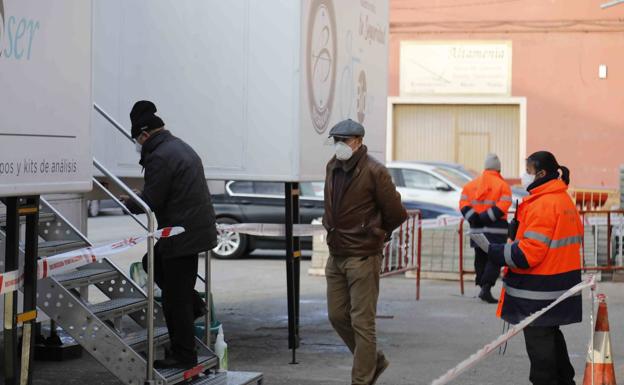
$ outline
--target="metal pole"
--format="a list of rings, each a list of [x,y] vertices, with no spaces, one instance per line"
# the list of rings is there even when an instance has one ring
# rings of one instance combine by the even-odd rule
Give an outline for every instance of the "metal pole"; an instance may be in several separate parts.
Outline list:
[[[607,267],[611,267],[611,238],[612,234],[611,221],[611,215],[608,211],[607,214]]]
[[[146,384],[153,384],[153,380],[154,370],[153,366],[154,362],[154,242],[155,220],[153,212],[149,211],[147,214],[148,220],[148,227],[149,235],[147,240],[148,270],[147,294],[148,298],[147,319],[147,338],[148,346],[147,363]]]
[[[4,295],[4,373],[6,385],[17,385],[18,377],[18,347],[16,322],[17,302],[17,292],[11,292]],[[13,271],[18,269],[19,259],[19,227],[18,198],[14,197],[6,198],[6,215],[7,219],[6,236],[5,271]]]
[[[25,206],[20,209],[26,216],[25,255],[24,271],[23,308],[22,353],[20,383],[22,385],[32,384],[32,379],[30,375],[30,369],[32,366],[32,354],[34,350],[35,341],[34,336],[34,327],[36,322],[37,280],[38,236],[39,212],[39,196],[35,196],[27,199]]]
[[[300,237],[294,235],[293,240],[293,264],[294,286],[294,291],[295,321],[294,319],[296,349],[299,345],[300,310],[300,274],[302,253],[301,250]],[[293,183],[293,194],[292,198],[293,204],[292,208],[293,212],[293,225],[300,224],[300,183]],[[292,364],[297,364],[296,358],[294,355]]]
[[[421,273],[422,251],[422,221],[421,212],[418,212],[417,225],[418,223],[418,231],[417,254],[417,300],[421,299],[420,298],[420,287]]]
[[[211,328],[212,311],[211,288],[211,250],[204,253],[205,268],[204,271],[204,283],[205,297],[207,309],[204,319],[204,343],[209,347],[211,346],[210,342]]]
[[[292,359],[291,364],[296,364],[296,350],[298,346],[296,322],[296,300],[295,279],[294,246],[293,228],[294,220],[293,183],[285,183],[285,205],[286,259],[287,287],[288,315],[289,347],[292,351]]]
[[[462,220],[459,225],[459,263],[460,287],[461,295],[464,295],[464,276],[463,265],[464,267],[463,259],[464,255],[463,254],[464,250],[463,245],[463,231],[464,221]]]
[[[595,295],[595,287],[592,287],[590,291],[591,306],[590,325],[590,349],[589,353],[591,358],[591,375],[592,381],[590,382],[594,385],[594,359],[595,361],[594,352],[594,317]]]
[[[154,238],[154,232],[156,228],[156,220],[153,212],[148,205],[119,179],[94,158],[93,161],[94,166],[115,184],[123,190],[147,215],[147,229],[148,233],[147,244],[147,261],[148,269],[147,273],[148,277],[147,282],[147,323],[147,358],[146,379],[145,384],[153,384],[154,372],[153,364],[154,362]]]

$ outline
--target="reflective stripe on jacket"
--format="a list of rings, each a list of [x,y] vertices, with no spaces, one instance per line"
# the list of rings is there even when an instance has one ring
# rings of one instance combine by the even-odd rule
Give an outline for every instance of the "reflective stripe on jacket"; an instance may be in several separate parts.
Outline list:
[[[581,281],[581,257],[580,252],[584,232],[579,213],[567,192],[567,186],[560,180],[552,180],[532,190],[520,206],[517,213],[519,224],[516,240],[512,243],[491,245],[489,255],[501,265],[508,266],[503,280],[504,284],[499,304],[498,315],[510,323],[517,323],[526,317],[546,306],[569,289]],[[581,322],[581,299],[580,295],[568,299],[534,322],[533,326],[552,326]]]
[[[508,225],[506,220],[508,211],[512,203],[512,196],[510,187],[504,180],[499,172],[491,170],[485,170],[482,175],[464,186],[461,196],[459,207],[465,219],[469,221],[472,233],[484,233],[491,241],[498,242],[503,242],[507,239]]]

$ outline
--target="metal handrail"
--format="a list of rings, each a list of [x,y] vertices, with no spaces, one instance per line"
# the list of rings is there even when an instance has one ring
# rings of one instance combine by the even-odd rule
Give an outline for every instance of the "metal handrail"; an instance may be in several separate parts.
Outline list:
[[[147,320],[147,340],[148,344],[146,384],[153,384],[154,372],[153,364],[154,362],[154,233],[156,229],[156,219],[154,213],[146,203],[131,189],[116,176],[102,165],[95,157],[92,164],[118,187],[124,191],[147,215],[147,229],[148,233],[147,244],[147,264],[148,268],[147,293],[148,299]]]
[[[206,296],[206,305],[205,330],[204,341],[207,346],[210,346],[210,337],[211,301],[211,287],[210,266],[206,266],[204,278],[198,272],[197,276],[204,284]],[[97,103],[93,103],[94,109],[133,144],[135,141],[127,130],[100,106]],[[153,245],[152,246],[152,255],[150,258],[148,249],[148,256],[149,260],[148,267],[148,296],[149,300],[148,313],[153,314],[154,289],[153,268]],[[134,220],[147,230],[150,234],[154,232],[154,228],[148,228],[133,214],[129,212],[123,203],[102,185],[100,182],[93,178],[96,185],[101,189],[126,212],[130,214]],[[148,378],[147,382],[151,382],[152,370],[149,369],[153,364],[153,316],[148,323],[148,346],[151,350],[148,349]],[[100,167],[105,168],[98,162],[99,166],[95,166],[107,176],[113,175],[114,179],[110,178],[120,184],[123,190],[127,192],[129,190],[126,185],[117,178],[109,171],[103,171]],[[211,250],[204,252],[205,258],[205,264],[209,265],[211,262]],[[137,195],[131,190],[129,196],[134,199]],[[150,216],[148,214],[148,227],[149,225]],[[148,248],[150,239],[148,237]],[[94,158],[94,163],[98,161]],[[149,355],[150,351],[152,355]]]
[[[112,200],[122,209],[124,213],[130,215],[135,221],[138,224],[147,231],[149,231],[147,226],[133,213],[126,207],[124,203],[120,200],[101,183],[95,178],[93,178],[93,183],[99,188]]]
[[[134,140],[131,135],[127,130],[103,109],[98,105],[95,102],[93,105],[94,109],[121,133],[128,139],[133,142],[134,142]]]

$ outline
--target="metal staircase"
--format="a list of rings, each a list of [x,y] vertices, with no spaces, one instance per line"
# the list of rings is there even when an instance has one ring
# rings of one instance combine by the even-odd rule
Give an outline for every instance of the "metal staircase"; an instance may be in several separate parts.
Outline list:
[[[122,382],[129,385],[147,384],[168,385],[183,383],[190,385],[235,385],[262,384],[263,378],[261,373],[229,372],[217,372],[218,358],[203,341],[196,337],[196,349],[198,353],[198,366],[188,370],[166,369],[154,369],[151,358],[155,357],[157,348],[162,353],[169,338],[161,306],[155,301],[148,301],[149,297],[153,298],[153,279],[148,281],[147,293],[109,259],[104,259],[99,262],[88,265],[66,274],[50,277],[38,282],[37,307],[67,333],[93,357]],[[43,257],[91,246],[91,242],[42,197],[40,210],[39,233],[39,256]],[[127,193],[141,205],[148,215],[148,226],[144,225],[135,215],[130,216],[150,234],[155,228],[155,219],[148,206],[137,197],[128,187],[94,159],[94,164],[109,180]],[[0,246],[5,238],[6,218],[4,205],[0,201]],[[100,302],[90,302],[89,289],[97,289],[107,298]],[[94,185],[100,188],[127,211],[111,192],[94,178]],[[153,261],[153,237],[148,239],[148,259]],[[0,271],[4,271],[4,246],[0,248]],[[23,267],[23,247],[19,263]],[[147,275],[153,276],[153,265]],[[103,111],[97,110],[113,122]],[[119,125],[115,127],[127,135]]]
[[[69,273],[41,280],[38,284],[37,302],[38,308],[75,340],[93,357],[125,384],[144,384],[147,367],[146,353],[148,349],[147,314],[148,301],[145,292],[111,261],[105,258],[100,262],[85,266]],[[43,257],[90,246],[90,242],[56,210],[46,201],[42,199],[39,229],[39,255]],[[229,384],[228,377],[247,377],[254,385],[262,380],[255,375],[216,373],[218,358],[202,341],[196,338],[196,348],[198,352],[198,365],[191,370],[154,370],[154,383],[165,385],[183,383],[194,385]],[[160,305],[154,302],[154,347],[162,347],[170,340]],[[95,303],[89,301],[89,288],[96,288],[106,296],[106,301]],[[6,226],[6,218],[0,205],[0,238],[5,238],[2,229]]]

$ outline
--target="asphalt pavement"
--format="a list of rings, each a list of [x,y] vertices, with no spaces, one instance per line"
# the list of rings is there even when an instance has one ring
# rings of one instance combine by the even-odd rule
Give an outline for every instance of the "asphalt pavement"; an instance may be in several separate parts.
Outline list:
[[[324,278],[306,275],[309,261],[304,260],[301,271],[301,346],[297,352],[297,364],[292,364],[287,342],[286,271],[283,252],[259,252],[247,258],[233,261],[212,260],[213,291],[218,319],[223,323],[229,350],[230,370],[263,371],[267,385],[349,384],[351,356],[327,321]],[[378,385],[427,384],[501,334],[503,324],[495,316],[496,306],[483,303],[475,297],[476,291],[469,286],[466,295],[460,296],[458,282],[442,281],[423,281],[421,301],[416,301],[414,280],[397,277],[382,279],[378,312],[378,341],[392,364],[379,381]],[[494,353],[451,383],[473,385],[528,384],[529,363],[526,354],[522,334],[511,340],[504,355]],[[83,358],[59,363],[35,363],[35,385],[64,384],[119,385],[115,377],[85,353]],[[624,292],[622,284],[600,283],[597,290],[608,295],[613,353],[618,378],[624,382]],[[577,373],[577,382],[581,384],[590,334],[588,293],[584,293],[584,323],[563,327],[572,361]],[[142,232],[139,227],[131,224],[128,216],[107,216],[89,219],[89,237],[97,244]],[[128,252],[113,259],[125,270],[145,252],[140,245]],[[499,292],[500,282],[494,292]]]

